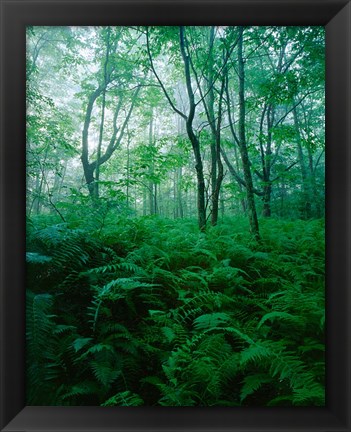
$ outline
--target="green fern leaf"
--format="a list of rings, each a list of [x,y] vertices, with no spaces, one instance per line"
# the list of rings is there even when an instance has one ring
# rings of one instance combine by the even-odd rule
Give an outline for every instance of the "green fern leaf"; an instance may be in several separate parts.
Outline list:
[[[102,406],[140,406],[144,405],[144,401],[143,400],[138,394],[130,392],[131,391],[124,391],[126,392],[122,392],[118,393],[107,400],[105,402],[100,405]]]
[[[100,383],[105,387],[109,387],[121,373],[121,371],[119,370],[115,370],[112,365],[108,362],[96,361],[91,361],[90,365],[93,371],[94,375],[98,381]]]
[[[209,329],[218,327],[222,327],[230,323],[231,319],[229,315],[225,313],[217,312],[218,313],[204,314],[196,318],[193,323],[194,328],[197,330]]]
[[[77,338],[73,343],[72,345],[76,352],[80,351],[83,347],[87,345],[92,339],[93,338]]]
[[[272,321],[277,319],[280,320],[285,320],[291,322],[296,325],[303,325],[305,324],[303,318],[292,315],[289,313],[285,312],[273,311],[275,312],[270,312],[266,314],[263,316],[258,324],[257,329],[258,329],[268,320]]]
[[[245,377],[243,386],[240,393],[240,399],[242,403],[247,397],[255,392],[264,384],[268,383],[272,381],[272,379],[269,375],[265,374],[253,374],[255,375],[250,375],[246,377]]]
[[[26,255],[26,262],[30,264],[45,264],[51,261],[52,261],[52,257],[46,256],[47,255],[42,255],[38,253],[32,252],[27,252]]]
[[[93,383],[88,382],[84,382],[71,386],[68,391],[66,389],[66,391],[61,397],[62,401],[69,399],[78,397],[84,395],[89,395],[93,394],[97,392],[97,388],[95,384]]]

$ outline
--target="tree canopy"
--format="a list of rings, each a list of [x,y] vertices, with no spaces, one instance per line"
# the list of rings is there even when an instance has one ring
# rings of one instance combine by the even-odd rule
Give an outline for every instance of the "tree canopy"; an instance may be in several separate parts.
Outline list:
[[[70,190],[79,190],[82,199],[89,195],[95,203],[113,194],[121,208],[128,201],[128,207],[135,215],[157,214],[168,217],[197,215],[200,228],[204,229],[209,219],[214,226],[218,221],[219,206],[223,215],[247,212],[253,233],[258,236],[257,215],[302,218],[319,217],[323,214],[324,157],[324,29],[317,27],[145,27],[57,28],[33,27],[28,30],[28,125],[27,129],[28,163],[28,209],[30,214],[57,209],[56,203],[70,202]],[[142,153],[148,153],[146,164],[136,162]]]

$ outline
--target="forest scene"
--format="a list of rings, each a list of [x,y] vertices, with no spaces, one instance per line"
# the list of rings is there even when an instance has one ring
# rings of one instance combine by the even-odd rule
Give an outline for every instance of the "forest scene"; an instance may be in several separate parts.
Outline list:
[[[325,33],[323,27],[199,26],[41,27],[27,27],[26,90],[26,174],[26,389],[27,405],[82,406],[325,406]]]

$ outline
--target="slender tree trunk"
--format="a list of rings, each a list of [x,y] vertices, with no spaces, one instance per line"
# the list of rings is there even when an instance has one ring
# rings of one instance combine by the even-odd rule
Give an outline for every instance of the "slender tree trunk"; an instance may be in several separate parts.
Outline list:
[[[37,159],[37,162],[39,166],[39,171],[37,171],[36,179],[35,196],[32,202],[31,207],[29,214],[30,215],[33,208],[34,208],[35,214],[38,214],[37,215],[41,213],[42,203],[41,199],[43,191],[45,177],[43,167],[45,166],[49,150],[49,146],[47,146],[45,150],[44,156],[43,160]]]
[[[311,192],[313,197],[315,212],[315,216],[319,218],[323,216],[323,209],[318,196],[315,171],[313,160],[313,155],[310,146],[307,147],[308,154],[308,158],[309,176],[311,184]]]
[[[183,218],[183,209],[181,191],[180,183],[182,172],[182,171],[181,167],[174,169],[173,184],[173,199],[174,203],[173,212],[174,219],[181,218]]]
[[[85,120],[83,129],[82,134],[82,152],[81,159],[85,178],[91,198],[94,198],[94,172],[95,168],[89,161],[88,137],[89,129],[93,107],[96,100],[99,97],[103,90],[103,87],[100,86],[90,95],[86,111]]]
[[[66,171],[67,165],[67,159],[64,163],[64,166],[60,167],[59,171],[56,171],[55,173],[54,186],[53,184],[52,194],[56,202],[60,200],[60,196],[63,183]]]
[[[237,182],[240,195],[240,204],[244,215],[248,214],[247,213],[247,205],[246,201],[244,188],[240,182]],[[237,148],[235,144],[234,145],[234,158],[236,169],[236,170],[239,174],[240,170],[239,163],[239,158]]]
[[[100,124],[99,139],[97,151],[96,167],[95,172],[95,178],[93,186],[93,194],[94,202],[97,202],[99,199],[99,191],[100,169],[100,165],[101,151],[103,135],[104,121],[105,115],[106,93],[104,89],[102,97],[102,108]]]
[[[280,217],[285,217],[284,206],[285,199],[286,195],[286,186],[284,180],[284,179],[281,180],[280,193]]]
[[[221,191],[220,198],[220,204],[221,214],[221,218],[223,219],[225,215],[225,202],[224,195],[223,191]]]
[[[192,145],[195,161],[195,165],[197,180],[197,200],[198,224],[201,231],[206,230],[206,218],[205,195],[205,182],[203,168],[203,164],[200,149],[200,143],[198,138],[195,134],[193,128],[193,123],[196,107],[194,93],[192,88],[190,70],[190,61],[185,49],[185,40],[184,27],[180,25],[180,47],[184,65],[187,90],[189,102],[189,113],[186,119],[186,128],[189,139]]]
[[[99,197],[99,191],[100,169],[100,163],[101,153],[103,134],[104,125],[105,113],[106,95],[106,91],[104,89],[102,96],[102,107],[100,125],[99,135],[99,139],[97,151],[96,167],[95,172],[94,189],[93,195],[95,203],[96,202],[98,201]]]
[[[190,71],[190,60],[187,53],[185,31],[184,26],[179,26],[179,38],[180,50],[184,66],[185,78],[188,98],[189,110],[187,115],[181,111],[175,106],[164,85],[157,73],[154,66],[150,48],[148,27],[146,30],[146,41],[149,60],[151,68],[172,109],[185,120],[188,137],[191,143],[195,160],[195,166],[197,182],[197,201],[198,223],[200,230],[203,231],[206,229],[206,216],[205,193],[205,183],[202,158],[201,155],[199,138],[196,135],[193,128],[193,123],[196,107],[194,93],[192,87],[192,83]]]
[[[104,65],[104,83],[102,95],[102,101],[101,116],[99,134],[99,139],[97,151],[96,166],[95,170],[94,193],[94,201],[97,202],[99,198],[99,191],[100,169],[101,150],[102,146],[105,114],[106,98],[107,76],[107,68],[109,60],[110,48],[110,27],[108,27],[107,34],[107,43],[105,60]]]
[[[263,217],[271,217],[271,200],[273,183],[271,177],[271,173],[273,164],[272,139],[272,133],[274,125],[276,108],[272,103],[265,102],[261,118],[260,125],[259,142],[261,155],[262,173],[260,177],[263,182],[263,209],[262,213]],[[281,47],[276,71],[278,74],[282,73],[283,63],[286,47],[286,42]],[[267,132],[265,149],[264,149],[262,140],[263,134],[263,124],[265,116],[266,118]],[[277,156],[277,149],[275,156]],[[262,65],[262,59],[261,61],[261,67]]]
[[[214,31],[215,27],[211,25],[210,29],[209,40],[209,52],[207,66],[208,73],[207,76],[207,112],[209,124],[210,124],[211,136],[210,150],[211,154],[211,168],[210,172],[211,186],[212,208],[211,223],[215,225],[217,221],[216,222],[216,217],[218,213],[218,199],[217,202],[217,209],[216,206],[216,199],[215,195],[217,178],[217,170],[216,129],[215,123],[216,123],[214,108],[214,103],[215,99],[214,97],[213,72],[214,62],[213,53],[214,35]]]
[[[143,184],[143,216],[146,216],[147,214],[147,190],[145,186]]]
[[[228,120],[231,132],[234,140],[233,145],[234,154],[235,168],[234,167],[229,160],[224,149],[221,149],[221,153],[226,164],[233,178],[233,180],[237,182],[240,194],[240,203],[244,214],[247,215],[247,204],[246,200],[244,196],[244,187],[246,195],[246,185],[244,181],[239,174],[240,172],[239,159],[242,157],[238,155],[237,146],[239,147],[240,143],[234,128],[234,125],[231,113],[231,106],[232,102],[229,91],[229,79],[228,72],[226,69],[225,74],[225,89],[227,100],[227,109]]]
[[[311,207],[312,209],[311,200],[311,194],[309,182],[302,145],[301,140],[300,127],[298,115],[296,106],[294,104],[293,112],[294,122],[296,131],[297,141],[297,149],[298,157],[301,173],[302,182],[303,200],[303,217],[307,219],[311,218]]]
[[[42,175],[41,178],[38,172],[36,176],[36,183],[34,200],[33,200],[31,208],[32,207],[33,208],[36,215],[40,214],[41,208],[41,199],[43,184],[43,179]]]
[[[225,82],[223,78],[219,99],[218,115],[217,124],[215,138],[215,143],[216,145],[215,150],[216,166],[218,169],[218,174],[216,178],[214,191],[213,189],[212,194],[212,206],[211,223],[214,227],[218,222],[219,202],[219,198],[221,186],[223,179],[224,175],[223,164],[221,158],[221,131],[222,109],[222,100],[224,92],[224,86]]]
[[[182,198],[182,191],[181,187],[182,175],[182,167],[179,167],[177,171],[177,185],[176,183],[177,191],[177,196],[178,210],[178,214],[180,218],[184,218],[184,214]]]
[[[179,211],[178,207],[177,194],[177,170],[174,170],[173,175],[173,198],[174,202],[173,211],[173,218],[176,219],[178,218]]]
[[[187,124],[187,129],[191,143],[192,143],[194,153],[196,162],[195,166],[197,178],[197,201],[198,221],[199,227],[202,232],[206,229],[206,219],[205,196],[205,183],[203,169],[203,165],[200,150],[200,145],[199,141],[191,129]]]
[[[211,132],[211,137],[210,150],[211,154],[210,173],[210,188],[211,210],[211,223],[213,226],[217,224],[219,208],[219,197],[220,189],[223,178],[223,165],[221,160],[220,141],[220,132],[222,117],[222,103],[225,86],[225,80],[222,76],[221,88],[219,96],[218,106],[217,121],[215,114],[214,73],[214,60],[213,49],[215,34],[215,27],[211,25],[209,36],[209,50],[207,66],[207,96],[202,94],[200,82],[194,70],[196,79],[205,109]]]
[[[263,192],[263,210],[262,215],[265,217],[271,217],[271,198],[272,186],[270,182],[266,182],[268,183],[264,185]]]
[[[243,29],[242,25],[239,29],[238,54],[238,64],[239,86],[239,131],[238,135],[239,141],[239,146],[243,167],[246,190],[250,228],[252,234],[256,239],[260,238],[258,221],[254,197],[252,175],[251,173],[250,162],[248,154],[246,139],[245,122],[246,118],[245,95],[245,75],[243,55]]]
[[[272,183],[271,178],[272,156],[272,129],[274,122],[274,107],[270,104],[265,111],[267,122],[267,140],[266,149],[262,156],[262,163],[263,195],[263,210],[262,215],[265,217],[271,217],[271,203]],[[262,145],[261,150],[262,152]]]
[[[153,204],[154,208],[154,214],[158,214],[159,210],[158,202],[158,198],[159,194],[161,197],[161,185],[154,184],[154,200]]]
[[[182,166],[175,168],[174,177],[174,186],[175,214],[175,218],[183,218],[184,214],[182,198],[182,191],[181,187],[182,177]],[[184,124],[183,119],[179,116],[177,116],[177,128],[178,138],[184,134]]]
[[[127,209],[129,209],[130,199],[130,183],[129,185],[130,179],[130,138],[128,134],[127,148],[127,152],[126,171],[127,182],[126,187],[126,199]]]
[[[154,182],[153,182],[151,178],[148,182],[149,198],[149,211],[150,215],[154,215],[156,212],[155,204],[156,196],[156,191]],[[151,110],[151,116],[149,122],[149,134],[148,138],[150,151],[152,150],[153,144],[153,113]],[[151,158],[149,164],[149,174],[150,178],[152,176],[154,171],[153,154],[150,152],[151,155]]]

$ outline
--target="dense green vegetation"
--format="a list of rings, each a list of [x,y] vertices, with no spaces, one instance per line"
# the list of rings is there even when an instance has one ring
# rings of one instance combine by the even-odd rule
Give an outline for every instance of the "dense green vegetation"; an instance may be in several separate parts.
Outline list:
[[[325,339],[324,132],[324,33],[321,27],[30,27],[27,32],[27,405],[182,406],[319,406],[325,405]]]
[[[257,243],[249,238],[247,221],[240,218],[228,220],[200,234],[195,223],[189,220],[173,221],[155,217],[125,222],[111,214],[106,218],[104,228],[93,231],[61,224],[31,227],[28,240],[28,281],[32,291],[28,294],[29,368],[29,400],[35,404],[81,404],[233,405],[323,404],[324,392],[324,292],[323,288],[324,256],[323,225],[321,221],[305,222],[265,221],[262,226],[264,241]]]

